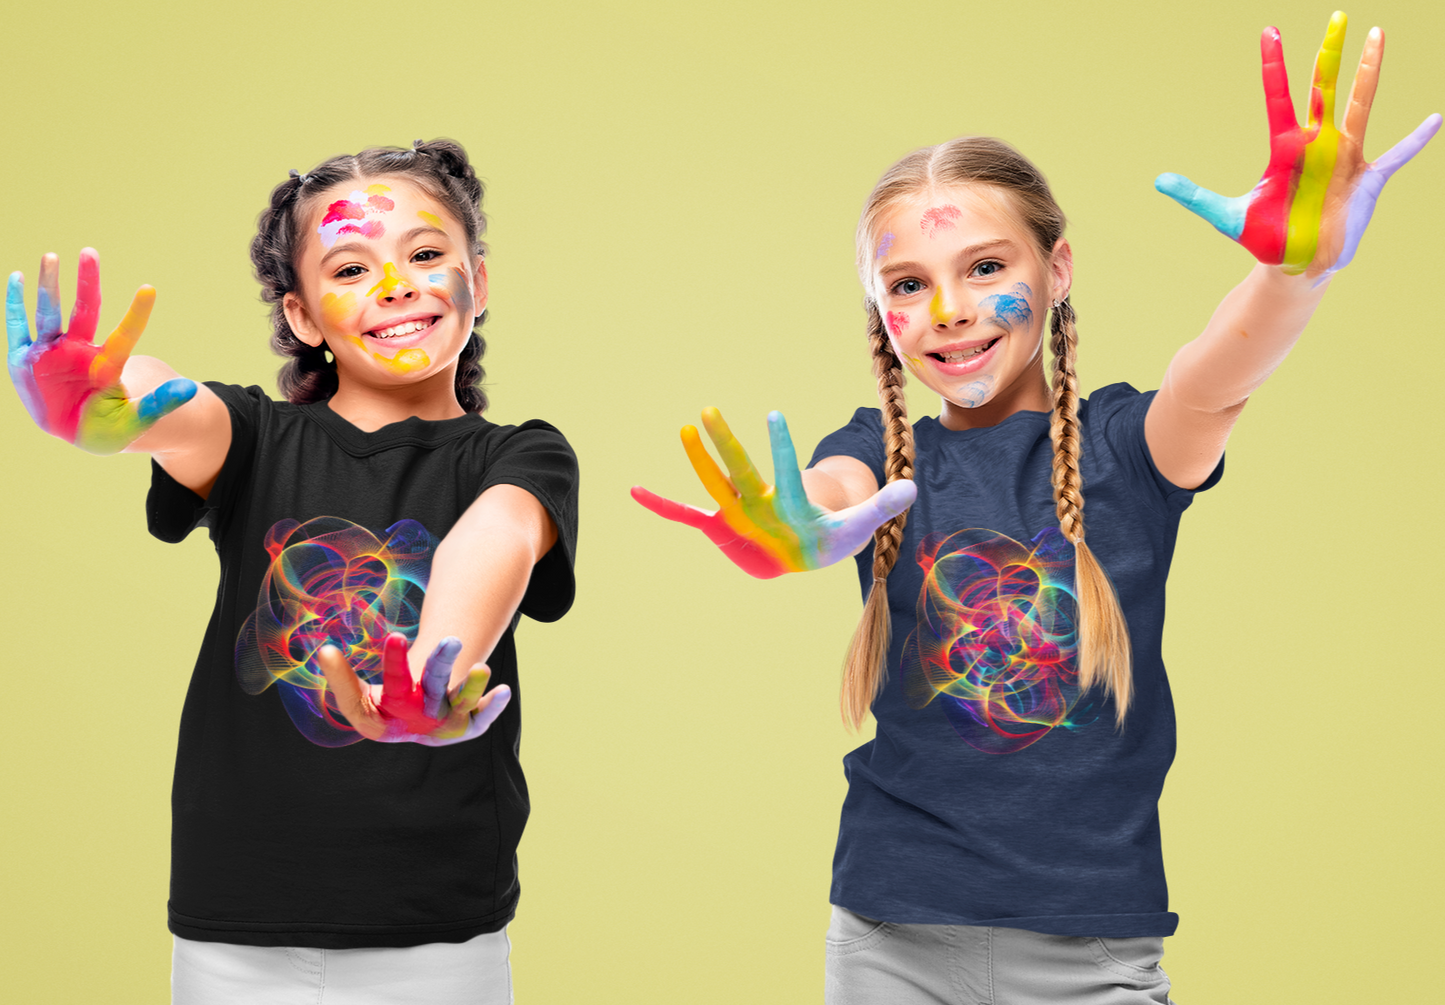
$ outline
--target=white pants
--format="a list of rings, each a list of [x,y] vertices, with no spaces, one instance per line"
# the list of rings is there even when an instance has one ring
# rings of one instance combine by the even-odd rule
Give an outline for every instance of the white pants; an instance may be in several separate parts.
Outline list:
[[[172,1005],[403,1005],[414,1002],[430,1005],[511,1005],[510,942],[504,930],[475,937],[464,943],[433,943],[403,948],[325,949],[293,947],[256,947],[174,938],[172,989]]]

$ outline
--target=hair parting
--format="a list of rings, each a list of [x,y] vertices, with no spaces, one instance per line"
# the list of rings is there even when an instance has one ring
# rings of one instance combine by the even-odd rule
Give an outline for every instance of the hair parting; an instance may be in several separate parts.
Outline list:
[[[1000,197],[1034,239],[1041,257],[1047,262],[1067,223],[1041,171],[1018,151],[997,138],[965,137],[908,154],[885,172],[866,201],[857,232],[857,266],[865,289],[868,337],[883,410],[886,479],[912,477],[915,453],[902,392],[904,372],[887,336],[877,303],[873,267],[881,220],[899,204],[939,187],[980,186]],[[1060,530],[1074,546],[1077,619],[1076,667],[1081,690],[1100,682],[1115,703],[1117,724],[1122,727],[1132,698],[1132,654],[1127,624],[1109,576],[1086,543],[1076,369],[1077,339],[1074,310],[1066,296],[1052,310],[1050,347],[1054,357],[1050,432],[1053,454],[1051,481]],[[858,729],[885,681],[890,624],[885,582],[898,558],[907,513],[886,522],[875,532],[873,584],[844,663],[841,704],[845,724]]]
[[[293,169],[287,179],[273,189],[268,207],[259,215],[257,234],[251,244],[251,258],[263,301],[272,306],[272,352],[287,358],[278,375],[278,387],[285,398],[296,405],[328,400],[338,389],[335,362],[327,359],[327,346],[312,347],[295,336],[284,314],[283,297],[299,288],[294,262],[303,240],[302,228],[320,194],[338,184],[367,178],[402,177],[415,183],[445,207],[462,224],[472,256],[484,259],[486,219],[481,207],[484,191],[462,145],[448,139],[416,140],[411,148],[373,147],[356,154],[332,157],[304,174]],[[488,314],[485,309],[475,317],[474,329],[459,357],[454,389],[460,406],[467,412],[482,412],[489,402],[480,385],[486,374],[480,362],[486,346],[480,330]]]

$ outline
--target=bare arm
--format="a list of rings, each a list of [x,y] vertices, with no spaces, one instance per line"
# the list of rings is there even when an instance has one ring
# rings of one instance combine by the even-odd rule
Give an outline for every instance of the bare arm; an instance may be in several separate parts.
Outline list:
[[[124,449],[128,452],[148,452],[177,481],[204,498],[208,496],[226,458],[231,443],[231,426],[229,412],[223,402],[207,386],[199,385],[193,398],[157,422]],[[171,367],[154,357],[134,356],[127,361],[120,381],[128,397],[139,397],[179,375]]]
[[[1145,420],[1145,438],[1156,466],[1169,481],[1186,489],[1201,485],[1218,463],[1234,424],[1249,397],[1280,365],[1299,337],[1323,295],[1325,284],[1312,289],[1312,280],[1303,275],[1290,277],[1275,267],[1257,264],[1244,281],[1224,298],[1201,335],[1180,349],[1171,362]]]
[[[472,503],[440,543],[435,554],[416,639],[411,648],[414,677],[420,675],[425,658],[442,638],[451,634],[463,643],[456,660],[452,683],[465,678],[465,669],[488,658],[517,610],[529,584],[532,570],[557,542],[557,529],[549,513],[530,491],[504,483],[487,489]]]

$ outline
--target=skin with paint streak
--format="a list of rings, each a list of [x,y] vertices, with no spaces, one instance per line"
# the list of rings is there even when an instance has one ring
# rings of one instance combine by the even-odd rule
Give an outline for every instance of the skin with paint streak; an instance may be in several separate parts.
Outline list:
[[[1335,125],[1336,86],[1347,22],[1343,12],[1334,12],[1315,62],[1305,127],[1298,124],[1290,94],[1280,35],[1276,28],[1266,28],[1261,39],[1263,78],[1270,135],[1270,160],[1262,180],[1248,194],[1226,199],[1176,174],[1160,174],[1155,186],[1250,251],[1263,264],[1281,266],[1286,273],[1326,277],[1351,262],[1386,181],[1425,146],[1441,126],[1440,115],[1431,115],[1417,129],[1372,164],[1363,161],[1364,138],[1383,54],[1383,33],[1376,27],[1368,35],[1341,128]]]
[[[143,395],[131,398],[120,381],[123,369],[148,320],[154,300],[154,289],[145,285],[138,290],[127,313],[101,347],[92,343],[100,312],[101,293],[97,252],[87,248],[81,252],[76,296],[69,327],[62,333],[57,256],[48,253],[42,260],[36,312],[35,338],[32,342],[25,309],[23,274],[11,274],[7,289],[6,310],[9,374],[32,419],[44,430],[96,455],[122,451],[163,417],[195,397],[197,384],[181,377],[165,381]]]

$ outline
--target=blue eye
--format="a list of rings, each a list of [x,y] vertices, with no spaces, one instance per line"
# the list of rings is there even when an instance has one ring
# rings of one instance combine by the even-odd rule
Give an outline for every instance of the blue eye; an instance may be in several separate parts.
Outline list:
[[[902,280],[895,284],[890,288],[890,292],[896,295],[903,296],[911,296],[923,290],[924,285],[920,280],[910,278]]]
[[[1003,263],[994,260],[990,260],[978,264],[974,270],[975,274],[982,276],[989,276],[1001,271],[1004,267]]]

